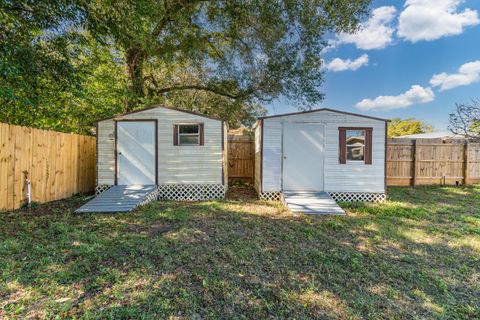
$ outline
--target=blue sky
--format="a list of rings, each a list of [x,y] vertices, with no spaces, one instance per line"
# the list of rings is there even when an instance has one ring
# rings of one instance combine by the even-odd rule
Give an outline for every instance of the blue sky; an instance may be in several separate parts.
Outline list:
[[[436,130],[446,130],[448,123],[448,115],[454,108],[455,102],[469,102],[473,98],[480,98],[480,1],[476,0],[389,0],[374,0],[371,7],[372,13],[361,26],[360,31],[354,35],[333,35],[331,41],[333,46],[324,52],[325,68],[325,82],[321,90],[326,94],[325,100],[313,108],[327,107],[387,118],[399,117],[404,118],[414,117],[432,124]],[[268,106],[269,114],[299,111],[293,103],[279,99]]]

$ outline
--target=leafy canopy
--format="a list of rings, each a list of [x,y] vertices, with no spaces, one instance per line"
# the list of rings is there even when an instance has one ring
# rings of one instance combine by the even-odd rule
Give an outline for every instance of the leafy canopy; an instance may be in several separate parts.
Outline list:
[[[323,94],[319,91],[323,80],[321,70],[321,52],[324,47],[324,36],[326,32],[340,31],[349,32],[354,30],[359,20],[366,12],[370,1],[364,0],[347,1],[305,0],[265,0],[247,1],[233,0],[199,1],[166,0],[162,1],[145,0],[131,1],[86,0],[79,2],[86,15],[86,28],[102,42],[112,41],[125,55],[132,91],[140,99],[133,102],[133,106],[145,96],[158,96],[181,90],[206,91],[235,100],[268,101],[282,95],[302,106],[308,106],[322,100]],[[154,67],[155,72],[144,73],[146,65],[171,65],[200,76],[188,79],[176,79],[167,84],[159,85],[158,74],[164,71]]]
[[[220,0],[216,1],[156,0],[34,0],[6,1],[0,2],[0,121],[49,129],[85,133],[91,132],[95,119],[139,108],[152,103],[158,103],[190,109],[225,118],[232,127],[251,123],[255,117],[266,113],[262,104],[278,97],[285,97],[302,108],[307,108],[323,99],[322,86],[321,56],[325,34],[338,31],[353,32],[366,11],[370,0],[278,0],[254,1]]]
[[[397,137],[399,136],[415,134],[433,132],[433,127],[429,124],[413,118],[405,119],[398,118],[394,118],[388,125],[388,137]]]

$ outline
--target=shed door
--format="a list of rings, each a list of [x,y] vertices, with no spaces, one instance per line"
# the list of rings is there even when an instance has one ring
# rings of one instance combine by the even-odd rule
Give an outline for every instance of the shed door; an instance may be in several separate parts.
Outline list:
[[[118,173],[117,185],[132,185],[136,184],[147,185],[156,185],[156,154],[155,141],[156,129],[155,122],[151,121],[117,121],[117,159]]]
[[[288,191],[324,191],[324,125],[320,124],[306,123],[285,123],[283,129],[283,190]]]

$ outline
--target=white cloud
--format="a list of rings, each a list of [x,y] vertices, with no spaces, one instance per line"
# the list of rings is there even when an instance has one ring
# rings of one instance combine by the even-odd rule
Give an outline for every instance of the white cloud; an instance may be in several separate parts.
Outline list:
[[[357,48],[366,50],[375,49],[382,49],[389,45],[393,40],[393,34],[395,30],[391,25],[396,13],[396,8],[393,6],[383,6],[373,10],[371,16],[368,21],[361,23],[358,31],[353,34],[342,33],[338,35],[338,43],[350,43],[355,44]]]
[[[458,70],[458,72],[453,74],[448,74],[444,72],[439,74],[435,74],[430,80],[430,84],[435,87],[440,87],[440,91],[452,89],[459,86],[464,86],[476,82],[480,80],[480,60],[476,61],[463,64]]]
[[[321,54],[324,54],[329,52],[336,48],[338,44],[338,40],[334,39],[329,39],[325,47],[322,49]]]
[[[373,100],[369,99],[364,99],[356,104],[356,107],[362,110],[389,110],[402,108],[406,108],[414,104],[418,104],[430,102],[434,100],[435,95],[431,88],[425,88],[419,85],[413,85],[409,90],[399,95],[395,96],[379,96]]]
[[[460,0],[407,0],[405,3],[405,10],[400,14],[398,36],[413,42],[424,40],[429,41],[452,35],[457,35],[462,33],[465,27],[477,25],[480,21],[476,10],[472,10],[468,8],[458,13],[458,6],[464,1]]]
[[[355,71],[356,70],[363,66],[368,65],[369,59],[368,55],[366,54],[361,55],[361,56],[354,60],[348,59],[344,60],[340,58],[336,58],[326,64],[326,69],[330,71],[337,72],[349,70]]]

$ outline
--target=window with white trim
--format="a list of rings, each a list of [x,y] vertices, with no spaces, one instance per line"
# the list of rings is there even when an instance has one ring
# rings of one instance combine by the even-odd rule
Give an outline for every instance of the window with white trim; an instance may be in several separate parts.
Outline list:
[[[178,139],[179,145],[200,145],[200,125],[198,124],[179,124],[178,127]]]
[[[365,161],[365,144],[366,130],[346,130],[346,161]]]

